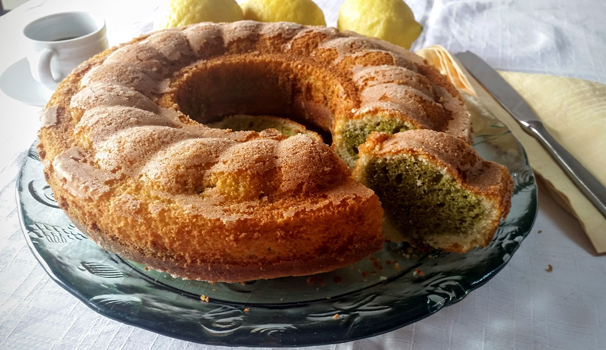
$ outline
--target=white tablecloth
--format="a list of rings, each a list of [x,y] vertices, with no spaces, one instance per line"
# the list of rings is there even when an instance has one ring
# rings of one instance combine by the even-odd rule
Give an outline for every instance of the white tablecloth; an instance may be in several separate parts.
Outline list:
[[[486,285],[473,292],[462,301],[414,324],[386,334],[354,342],[320,347],[316,349],[606,349],[606,257],[596,255],[578,223],[541,192],[538,217],[534,229],[504,269]],[[38,108],[24,105],[0,93],[0,267],[0,349],[226,349],[179,341],[110,320],[95,313],[50,280],[27,247],[19,224],[15,198],[15,179],[26,154],[26,150],[36,137]],[[571,1],[567,0],[459,1],[409,0],[409,4],[425,30],[412,49],[439,43],[454,52],[472,50],[498,69],[570,76],[606,83],[606,3],[598,0]],[[109,44],[117,44],[150,29],[150,21],[158,7],[158,1],[132,0],[79,1],[73,0],[33,0],[0,19],[0,73],[25,55],[21,31],[25,23],[48,13],[71,10],[90,10],[107,19]],[[341,1],[315,1],[323,8],[328,25],[335,25]],[[548,265],[553,265],[553,272],[547,272]]]

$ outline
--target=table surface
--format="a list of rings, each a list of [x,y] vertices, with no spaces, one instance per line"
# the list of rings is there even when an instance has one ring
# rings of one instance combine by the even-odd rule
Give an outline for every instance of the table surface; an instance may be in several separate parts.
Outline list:
[[[314,347],[322,349],[606,349],[606,303],[603,294],[606,289],[606,257],[597,255],[577,221],[541,191],[539,198],[539,213],[534,228],[505,268],[493,279],[460,302],[416,323],[380,336],[343,344]],[[28,149],[36,136],[40,108],[23,105],[0,92],[0,116],[3,124],[0,134],[0,349],[227,349],[179,341],[117,322],[96,314],[49,278],[28,248],[20,228],[15,197],[15,180]],[[416,18],[426,28],[412,49],[439,44],[454,52],[471,50],[498,69],[568,76],[606,83],[606,23],[603,19],[606,3],[596,0],[575,1],[553,0],[531,1],[456,1],[408,0]],[[150,30],[161,1],[130,0],[122,1],[33,0],[0,18],[0,73],[25,55],[25,45],[21,35],[22,27],[33,19],[55,12],[81,10],[96,12],[107,20],[109,44],[114,45]],[[316,1],[324,11],[328,24],[335,26],[341,1]]]

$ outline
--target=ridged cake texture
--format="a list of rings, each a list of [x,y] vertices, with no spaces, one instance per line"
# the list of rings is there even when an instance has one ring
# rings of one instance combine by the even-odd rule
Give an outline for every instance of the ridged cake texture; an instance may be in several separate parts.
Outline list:
[[[382,209],[376,194],[352,179],[348,166],[355,164],[357,148],[374,129],[391,133],[409,129],[428,128],[447,133],[470,143],[470,122],[457,91],[438,71],[416,55],[387,43],[330,28],[307,27],[289,23],[261,23],[244,21],[227,24],[206,23],[152,33],[108,50],[82,64],[60,84],[45,109],[38,150],[45,166],[45,175],[62,209],[82,231],[103,247],[151,267],[183,277],[214,281],[234,281],[316,273],[342,267],[382,248]],[[288,138],[271,129],[261,132],[219,130],[203,125],[240,113],[275,115],[292,119],[332,136],[332,150],[318,140],[301,134]]]

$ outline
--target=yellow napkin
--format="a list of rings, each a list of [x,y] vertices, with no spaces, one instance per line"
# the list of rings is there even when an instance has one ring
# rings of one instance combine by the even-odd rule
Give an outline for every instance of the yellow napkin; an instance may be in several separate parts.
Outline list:
[[[584,165],[602,184],[606,184],[606,85],[578,79],[545,75],[510,72],[499,72],[508,83],[525,99],[541,120],[553,137]],[[523,145],[527,153],[530,165],[544,187],[561,206],[577,218],[589,237],[598,254],[606,252],[606,220],[601,214],[568,177],[543,147],[532,137],[523,131],[513,118],[465,69],[456,58],[441,46],[432,46],[421,50],[417,53],[439,68],[460,89],[477,97],[483,106],[503,122]]]

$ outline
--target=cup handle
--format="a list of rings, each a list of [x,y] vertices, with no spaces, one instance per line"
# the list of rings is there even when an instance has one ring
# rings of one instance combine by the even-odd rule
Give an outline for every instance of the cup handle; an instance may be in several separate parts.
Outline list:
[[[35,56],[35,61],[32,65],[32,70],[33,78],[38,81],[42,84],[49,89],[55,90],[58,84],[58,82],[53,78],[51,70],[51,60],[53,55],[56,54],[56,51],[49,49],[44,49]]]

